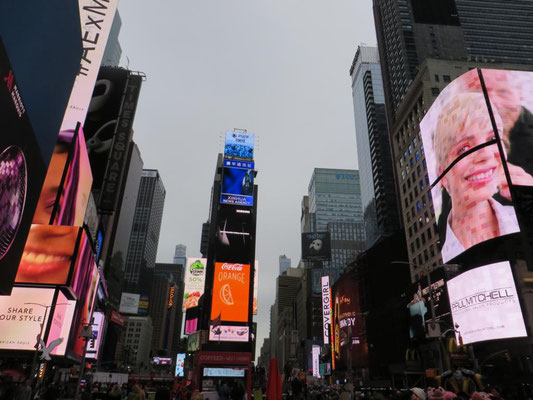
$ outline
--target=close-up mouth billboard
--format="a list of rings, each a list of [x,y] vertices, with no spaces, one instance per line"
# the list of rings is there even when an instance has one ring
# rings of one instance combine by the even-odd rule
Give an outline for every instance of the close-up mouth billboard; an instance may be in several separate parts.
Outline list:
[[[505,235],[519,232],[518,222],[511,199],[510,184],[533,186],[533,158],[526,132],[531,123],[533,106],[533,73],[527,72],[482,69],[470,71],[457,78],[442,91],[419,125],[423,142],[434,208],[440,235],[442,260],[447,262],[476,244]],[[512,182],[507,181],[503,158]],[[485,86],[488,98],[483,92],[482,81]],[[493,117],[489,112],[489,104]]]

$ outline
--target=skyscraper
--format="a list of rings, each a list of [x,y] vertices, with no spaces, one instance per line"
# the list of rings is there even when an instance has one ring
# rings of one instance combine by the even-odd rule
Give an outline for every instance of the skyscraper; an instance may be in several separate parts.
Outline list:
[[[363,217],[361,202],[361,192],[359,180],[359,171],[355,170],[315,168],[308,187],[309,209],[309,231],[330,231],[332,238],[332,262],[325,265],[340,269],[344,268],[345,264],[361,250],[361,244],[364,240]],[[334,236],[339,240],[335,243]],[[342,226],[334,223],[344,223]]]
[[[119,67],[122,51],[121,47],[118,39],[122,24],[122,21],[118,10],[117,10],[114,17],[113,21],[104,53],[102,59],[102,65]]]
[[[180,264],[184,266],[186,265],[186,251],[187,247],[186,246],[182,244],[178,244],[175,248],[175,252],[173,260],[174,265],[175,264]]]
[[[384,96],[378,48],[369,46],[359,46],[350,69],[355,121],[360,182],[361,188],[361,199],[365,226],[366,248],[370,247],[380,235],[391,233],[399,228],[399,220],[389,138],[387,127]]]
[[[279,275],[281,275],[288,270],[291,266],[291,259],[289,258],[285,255],[280,255],[279,258]]]
[[[124,275],[124,280],[125,290],[134,292],[138,291],[139,279],[142,268],[150,269],[154,268],[156,258],[165,197],[166,193],[162,180],[157,170],[143,169],[135,211],[126,260]]]

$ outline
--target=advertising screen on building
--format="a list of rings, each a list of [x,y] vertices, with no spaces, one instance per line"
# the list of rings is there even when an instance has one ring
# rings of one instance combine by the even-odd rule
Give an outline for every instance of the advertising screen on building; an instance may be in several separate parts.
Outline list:
[[[203,258],[187,258],[187,262],[184,280],[185,284],[184,288],[183,311],[190,308],[198,306],[198,302],[201,296],[204,292],[205,281],[206,265],[207,259]]]
[[[220,316],[222,321],[243,322],[248,322],[249,311],[250,269],[250,264],[244,264],[224,263],[216,262],[215,266],[213,284],[213,293],[211,309],[211,320]]]
[[[252,160],[254,157],[254,149],[255,135],[251,133],[243,132],[228,131],[226,133],[224,155],[225,158],[230,158],[246,160]]]
[[[483,93],[478,70],[471,70],[453,81],[440,94],[419,125],[423,142],[428,172],[427,180],[420,176],[416,177],[421,189],[428,184],[434,185],[431,192],[441,240],[443,261],[447,262],[471,247],[484,241],[519,231],[517,219],[511,200],[511,196],[502,161],[502,155],[506,160],[512,183],[516,185],[533,186],[533,161],[528,135],[533,117],[533,73],[525,72],[482,69],[481,73],[486,86],[497,130],[494,131],[488,110],[489,103]],[[412,155],[404,154],[401,164],[408,168]]]
[[[136,294],[123,292],[121,298],[121,300],[119,308],[119,312],[125,314],[137,314],[138,312],[139,302],[140,298],[140,294]]]
[[[199,312],[199,308],[197,305],[196,307],[188,308],[185,313],[185,317],[184,332],[185,335],[189,335],[197,331],[198,327]]]
[[[105,317],[104,313],[99,311],[94,311],[92,318],[92,328],[91,326],[93,337],[88,340],[87,344],[86,357],[92,359],[99,359],[99,353],[102,337],[104,333],[105,323]]]
[[[324,344],[329,344],[331,319],[331,300],[330,289],[329,276],[324,276],[321,278],[322,286],[321,284],[322,296],[322,300],[323,322],[323,340]]]
[[[321,349],[319,345],[313,345],[312,348],[312,373],[314,377],[320,378],[320,355]]]
[[[239,207],[225,205],[221,205],[218,214],[217,219],[218,223],[217,227],[216,248],[216,260],[230,260],[235,262],[250,263],[251,257],[254,242],[253,240],[253,216],[250,209]]]
[[[210,325],[209,341],[226,342],[248,342],[250,335],[250,330],[248,326],[232,326],[222,325],[214,326]]]
[[[18,270],[16,278],[16,283],[29,283],[40,284],[63,285],[68,283],[77,243],[81,228],[73,226],[32,225],[28,237],[21,261]]]
[[[50,317],[50,309],[53,300],[55,289],[45,289],[14,287],[11,296],[0,296],[0,349],[5,350],[35,350],[36,341],[37,336],[40,332],[42,322],[46,327],[47,322]],[[45,333],[43,330],[43,339]]]
[[[164,357],[153,357],[152,360],[155,365],[171,365],[172,363],[172,358]]]
[[[252,315],[257,315],[258,309],[258,283],[259,277],[258,264],[258,260],[255,260],[254,267],[254,280],[253,299]]]
[[[175,376],[178,377],[184,377],[184,367],[186,354],[184,353],[178,353],[176,356],[176,363]]]
[[[244,377],[245,375],[245,369],[237,368],[204,368],[203,376],[206,377]]]
[[[0,97],[0,101],[2,134],[0,136],[0,295],[9,295],[13,284],[42,186],[46,170],[46,166],[41,154],[35,135],[18,88],[17,83],[1,38],[0,39]]]
[[[50,224],[82,226],[90,194],[92,182],[92,177],[84,135],[80,124],[77,130],[62,131],[59,135],[55,145],[54,150],[47,172],[32,223],[46,225]]]
[[[510,265],[507,261],[483,266],[467,271],[448,281],[447,285],[453,321],[462,338],[464,344],[468,344],[482,341],[518,337],[526,337],[527,333]]]
[[[51,325],[46,343],[48,347],[54,340],[62,339],[58,345],[54,347],[50,354],[64,356],[66,350],[74,314],[77,302],[74,300],[68,300],[66,296],[59,290],[54,310]]]
[[[255,174],[254,169],[254,162],[248,161],[238,161],[225,159],[224,164],[220,203],[241,206],[253,206],[253,201],[254,179]]]
[[[329,232],[313,232],[309,233],[302,233],[302,261],[329,261],[331,258],[331,241]]]
[[[322,285],[321,280],[322,276],[329,276],[330,285],[332,285],[336,282],[339,277],[340,273],[339,269],[335,268],[320,268],[318,269],[314,269],[311,271],[312,287],[312,291],[317,294],[321,293],[322,289]]]

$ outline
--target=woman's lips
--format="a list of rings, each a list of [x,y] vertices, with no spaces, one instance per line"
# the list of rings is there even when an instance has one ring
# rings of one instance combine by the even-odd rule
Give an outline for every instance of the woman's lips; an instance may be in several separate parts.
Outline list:
[[[495,167],[491,167],[493,168],[482,169],[484,170],[479,170],[467,176],[466,179],[471,183],[475,185],[479,184],[483,184],[489,182],[493,179],[494,175]]]
[[[24,251],[20,262],[18,274],[21,281],[30,281],[40,283],[61,283],[56,281],[67,277],[71,260],[69,256],[53,254],[49,254],[30,251]]]

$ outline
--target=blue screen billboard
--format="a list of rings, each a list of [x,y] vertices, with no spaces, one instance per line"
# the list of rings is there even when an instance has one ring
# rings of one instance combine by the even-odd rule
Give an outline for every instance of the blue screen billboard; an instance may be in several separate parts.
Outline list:
[[[254,167],[254,162],[249,162],[230,160],[225,159],[224,164],[221,196],[220,203],[225,204],[244,206],[253,206]]]
[[[254,159],[254,134],[243,132],[228,131],[226,133],[224,155],[226,158],[230,158],[250,160]]]

